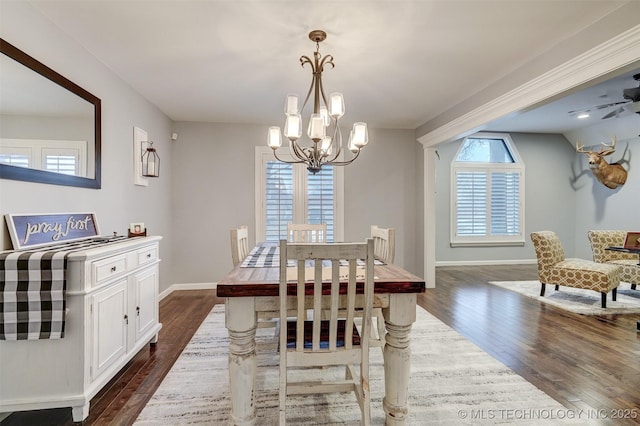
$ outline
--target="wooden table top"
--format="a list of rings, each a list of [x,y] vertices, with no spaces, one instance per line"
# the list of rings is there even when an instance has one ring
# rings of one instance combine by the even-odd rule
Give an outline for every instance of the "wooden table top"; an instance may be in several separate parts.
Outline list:
[[[238,265],[217,283],[217,297],[242,297],[279,296],[279,267],[242,267]],[[394,264],[374,265],[375,284],[374,293],[425,293],[425,280],[414,275]],[[290,283],[292,295],[296,284]],[[309,283],[309,291],[312,292],[312,283]]]

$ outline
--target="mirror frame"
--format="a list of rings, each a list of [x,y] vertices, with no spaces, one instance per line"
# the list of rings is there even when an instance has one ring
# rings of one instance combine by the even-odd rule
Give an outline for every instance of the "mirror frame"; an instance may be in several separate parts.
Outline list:
[[[67,186],[100,189],[101,185],[101,100],[92,94],[32,57],[4,40],[0,37],[0,52],[16,61],[45,78],[59,85],[88,102],[94,106],[94,133],[95,147],[94,151],[95,173],[94,178],[66,175],[47,171],[0,164],[0,179],[8,179]]]

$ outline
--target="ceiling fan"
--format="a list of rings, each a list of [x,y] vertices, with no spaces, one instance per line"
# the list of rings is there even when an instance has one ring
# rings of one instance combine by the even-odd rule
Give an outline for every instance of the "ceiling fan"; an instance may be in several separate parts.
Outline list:
[[[621,114],[627,111],[634,112],[640,114],[640,73],[634,75],[633,79],[639,82],[639,86],[634,88],[623,89],[623,98],[626,100],[599,105],[585,109],[579,110],[569,111],[569,114],[576,114],[587,113],[616,106],[618,107],[604,115],[601,119],[606,119],[619,116]]]

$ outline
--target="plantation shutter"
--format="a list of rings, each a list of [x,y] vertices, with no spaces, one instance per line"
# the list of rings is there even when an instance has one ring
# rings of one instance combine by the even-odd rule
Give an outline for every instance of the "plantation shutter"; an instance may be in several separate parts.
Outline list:
[[[519,182],[520,174],[516,172],[495,172],[491,174],[491,235],[519,235],[520,217]]]
[[[487,172],[474,172],[466,171],[464,172],[456,172],[456,186],[457,190],[456,199],[456,232],[458,236],[483,236],[487,234]]]
[[[312,224],[316,224],[327,223],[327,241],[334,241],[334,173],[333,166],[325,166],[316,174],[307,174],[307,223]]]
[[[8,153],[6,154],[0,154],[0,163],[20,167],[29,167],[29,155],[20,154]]]
[[[69,175],[77,175],[77,165],[76,156],[72,155],[45,155],[45,168],[47,171],[59,173]]]
[[[266,168],[266,193],[265,204],[266,216],[265,237],[266,241],[278,241],[281,239],[286,239],[287,223],[293,223],[293,165],[275,161],[267,161]]]

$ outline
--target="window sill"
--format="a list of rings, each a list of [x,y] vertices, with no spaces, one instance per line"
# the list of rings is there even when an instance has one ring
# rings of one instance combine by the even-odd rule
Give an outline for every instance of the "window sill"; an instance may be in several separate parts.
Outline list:
[[[457,247],[503,247],[524,246],[526,241],[466,241],[462,242],[458,241],[459,242],[450,242],[450,247],[454,248]]]

